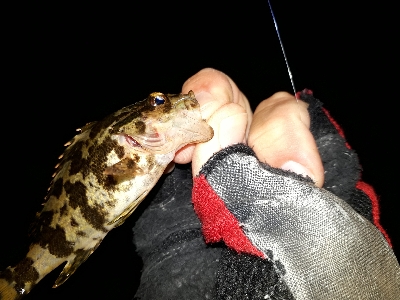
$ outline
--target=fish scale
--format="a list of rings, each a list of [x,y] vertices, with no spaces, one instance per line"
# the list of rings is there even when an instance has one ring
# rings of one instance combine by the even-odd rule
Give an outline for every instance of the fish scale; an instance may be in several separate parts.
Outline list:
[[[202,119],[199,104],[195,98],[194,94],[191,90],[188,94],[171,94],[153,93],[145,100],[121,109],[99,122],[87,123],[67,145],[65,153],[61,157],[49,189],[43,209],[37,216],[36,225],[32,233],[33,241],[25,258],[13,267],[9,267],[0,274],[0,300],[19,299],[29,292],[42,278],[61,264],[67,262],[53,287],[57,287],[67,280],[84,261],[93,253],[110,230],[122,224],[132,213],[156,183],[169,163],[173,160],[176,151],[188,144],[209,141],[213,136],[213,129]]]

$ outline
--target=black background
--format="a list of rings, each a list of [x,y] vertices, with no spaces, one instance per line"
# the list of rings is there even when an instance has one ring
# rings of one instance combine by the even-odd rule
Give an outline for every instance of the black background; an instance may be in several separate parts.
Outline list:
[[[230,76],[247,96],[254,109],[260,101],[281,90],[292,92],[286,68],[267,3],[237,5],[227,1],[211,2],[189,2],[185,7],[170,2],[129,5],[110,4],[104,5],[38,4],[4,7],[2,43],[3,56],[2,121],[3,194],[1,208],[0,230],[1,236],[0,269],[16,262],[26,251],[27,229],[45,194],[58,157],[63,151],[63,146],[75,133],[75,129],[90,121],[98,120],[122,107],[143,99],[152,91],[172,93],[179,92],[184,81],[202,68],[211,67],[221,70]],[[400,253],[400,239],[398,234],[397,187],[398,167],[396,145],[398,134],[396,103],[399,97],[397,80],[398,60],[395,45],[398,34],[395,30],[395,7],[386,6],[384,2],[349,6],[345,1],[282,1],[272,2],[297,89],[312,88],[315,97],[320,99],[345,131],[349,143],[358,152],[364,172],[363,179],[374,186],[381,200],[382,222],[392,239],[395,252]],[[132,299],[138,282],[137,275],[141,267],[135,255],[131,229],[135,220],[134,216],[121,227],[111,232],[96,251],[65,284],[56,289],[50,288],[62,269],[49,274],[25,299],[68,299],[73,297],[91,299]]]

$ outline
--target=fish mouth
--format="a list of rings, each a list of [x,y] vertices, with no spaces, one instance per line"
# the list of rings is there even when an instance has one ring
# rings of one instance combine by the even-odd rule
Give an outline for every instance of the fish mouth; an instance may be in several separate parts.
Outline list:
[[[156,133],[152,134],[147,134],[140,136],[136,136],[134,137],[130,135],[126,134],[120,134],[119,136],[119,140],[120,144],[124,144],[129,147],[138,150],[153,150],[153,151],[160,147],[163,147],[166,143],[166,139],[164,134],[161,134]]]
[[[140,147],[141,148],[142,146],[138,141],[131,136],[126,134],[124,135],[123,135],[127,144],[134,148],[136,147]]]
[[[206,142],[212,139],[214,132],[213,128],[207,124],[204,120],[202,120],[195,122],[191,122],[182,126],[177,126],[168,133],[155,133],[138,136],[133,137],[129,135],[124,135],[127,144],[139,151],[147,151],[159,154],[165,154],[173,151],[177,151],[188,144]],[[176,134],[177,131],[180,134]]]
[[[132,136],[128,134],[120,134],[116,135],[119,145],[132,149],[136,151],[145,152],[147,151],[160,153],[163,152],[160,148],[162,148],[166,143],[165,135],[163,134],[153,133],[155,134],[147,134],[139,136]]]
[[[155,150],[160,147],[163,147],[166,143],[166,139],[164,134],[154,133],[155,134],[150,134],[144,135],[138,138],[138,139],[140,142],[142,148],[150,150]]]
[[[177,107],[181,105],[186,107],[186,109],[190,110],[200,108],[200,105],[195,96],[194,92],[191,90],[186,94],[168,95],[170,99],[177,98],[170,102],[173,109],[179,108]]]

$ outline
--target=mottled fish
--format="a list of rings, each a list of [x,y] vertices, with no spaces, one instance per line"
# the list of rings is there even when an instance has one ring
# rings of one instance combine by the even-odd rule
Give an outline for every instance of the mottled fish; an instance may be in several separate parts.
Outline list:
[[[213,130],[201,117],[199,104],[191,90],[188,94],[172,94],[153,93],[145,100],[121,109],[99,122],[90,123],[84,126],[79,134],[66,144],[67,148],[61,157],[49,189],[43,209],[37,216],[37,224],[34,234],[34,239],[25,258],[14,267],[9,267],[0,274],[0,300],[18,299],[26,294],[46,275],[61,264],[67,262],[54,285],[55,288],[65,282],[99,245],[109,231],[123,223],[132,213],[156,183],[169,163],[173,160],[176,151],[188,144],[209,141],[213,135]]]

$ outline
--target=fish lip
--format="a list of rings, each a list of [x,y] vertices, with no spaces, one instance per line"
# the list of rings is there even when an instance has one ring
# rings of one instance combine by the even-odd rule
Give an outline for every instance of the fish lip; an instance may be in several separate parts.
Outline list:
[[[137,151],[145,152],[150,153],[166,153],[170,152],[170,150],[166,151],[160,150],[156,150],[160,147],[163,147],[166,143],[165,133],[158,133],[156,138],[151,134],[137,135],[133,136],[127,135],[139,144],[140,146],[138,147],[130,146]]]
[[[200,110],[200,106],[199,103],[195,97],[195,95],[193,91],[191,90],[187,93],[189,94],[184,94],[180,93],[179,95],[179,99],[175,102],[172,104],[172,108],[177,108],[175,107],[183,101],[188,100],[195,104],[195,107],[198,107]],[[188,108],[187,105],[186,107]],[[193,108],[192,106],[191,108]]]

